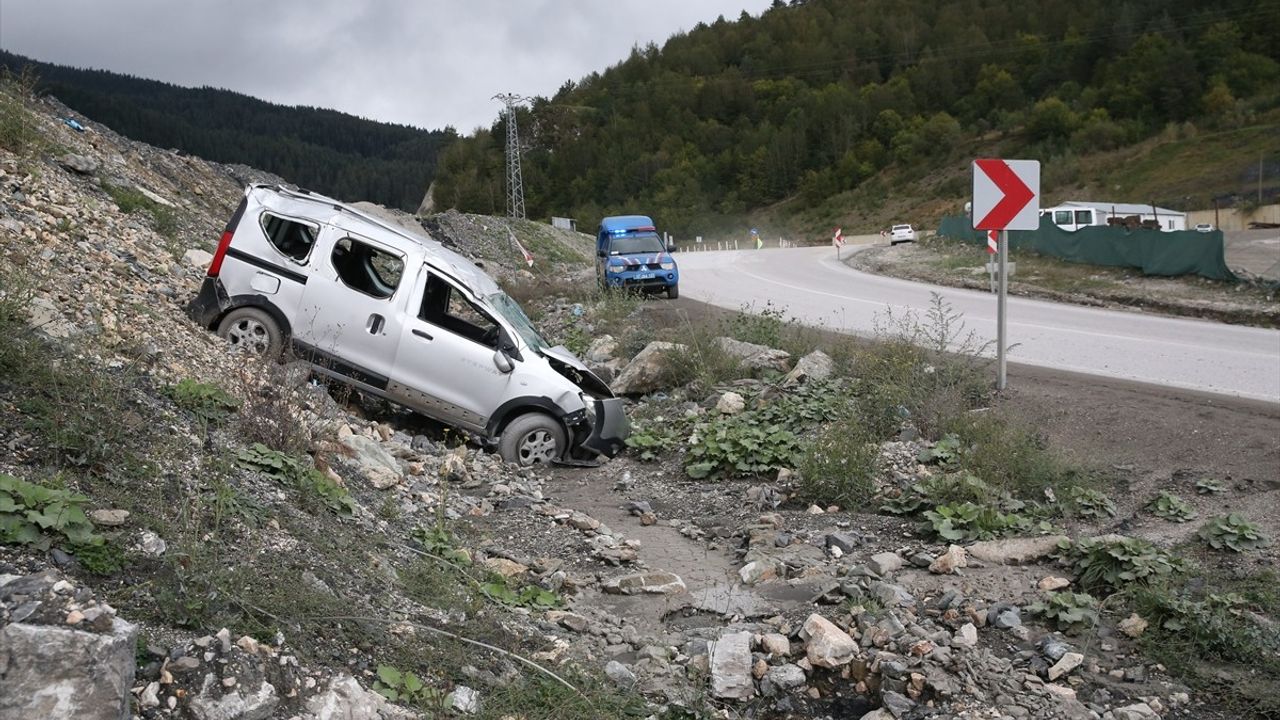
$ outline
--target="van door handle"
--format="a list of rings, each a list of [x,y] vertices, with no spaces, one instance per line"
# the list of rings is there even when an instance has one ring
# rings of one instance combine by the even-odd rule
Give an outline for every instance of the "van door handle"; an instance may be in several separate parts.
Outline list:
[[[412,332],[415,335],[423,338],[427,340],[433,340],[433,336],[432,336],[424,331],[417,329],[413,329]]]
[[[375,335],[379,334],[383,328],[385,323],[385,319],[381,314],[370,314],[366,325],[366,329],[370,334]]]

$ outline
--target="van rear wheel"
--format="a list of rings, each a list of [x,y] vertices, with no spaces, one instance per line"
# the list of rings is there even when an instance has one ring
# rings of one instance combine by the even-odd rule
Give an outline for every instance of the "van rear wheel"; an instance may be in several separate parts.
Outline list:
[[[504,461],[526,466],[542,463],[549,464],[562,456],[566,445],[565,431],[558,421],[548,415],[536,412],[520,416],[511,422],[504,431],[499,441],[498,450]]]
[[[283,334],[277,322],[266,312],[260,309],[251,307],[243,307],[228,313],[219,324],[217,334],[227,340],[235,350],[270,359],[274,359],[280,355],[283,345]]]

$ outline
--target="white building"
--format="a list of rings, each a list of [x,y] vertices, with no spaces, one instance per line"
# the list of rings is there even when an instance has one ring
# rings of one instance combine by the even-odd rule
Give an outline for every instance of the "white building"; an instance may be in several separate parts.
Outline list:
[[[1072,231],[1091,225],[1108,225],[1108,219],[1113,217],[1122,218],[1136,216],[1142,221],[1152,220],[1158,222],[1162,232],[1187,230],[1187,217],[1184,213],[1147,204],[1097,202],[1089,201],[1066,201],[1057,206],[1041,209],[1041,215],[1048,215],[1053,222],[1062,229]]]

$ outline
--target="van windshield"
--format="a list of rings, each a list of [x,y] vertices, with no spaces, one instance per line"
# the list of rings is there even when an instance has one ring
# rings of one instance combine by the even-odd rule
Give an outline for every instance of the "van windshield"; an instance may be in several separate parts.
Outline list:
[[[610,255],[623,255],[643,253],[660,253],[664,251],[662,240],[656,234],[649,233],[641,235],[631,235],[616,237],[610,241]]]
[[[518,303],[505,293],[500,292],[489,295],[487,299],[492,307],[512,326],[530,348],[538,352],[551,347],[539,334]]]

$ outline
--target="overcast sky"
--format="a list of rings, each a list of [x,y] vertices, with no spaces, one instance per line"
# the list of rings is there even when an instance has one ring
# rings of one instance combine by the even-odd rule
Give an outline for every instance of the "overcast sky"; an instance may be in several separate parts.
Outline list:
[[[770,0],[0,0],[0,48],[53,63],[109,70],[182,85],[222,87],[279,103],[328,107],[371,118],[435,129],[450,124],[464,134],[495,120],[501,105],[491,97],[499,92],[548,96],[565,83],[623,60],[635,44],[662,43],[672,34],[723,15],[733,21],[744,9],[757,16]]]

